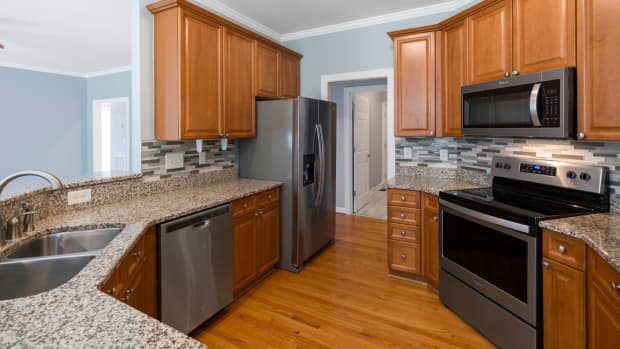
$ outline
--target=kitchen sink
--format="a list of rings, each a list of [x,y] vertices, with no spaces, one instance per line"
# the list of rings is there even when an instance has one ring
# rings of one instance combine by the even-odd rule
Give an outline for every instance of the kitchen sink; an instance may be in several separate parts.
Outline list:
[[[0,300],[10,299],[29,296],[53,289],[67,282],[84,268],[96,255],[96,253],[85,253],[73,255],[10,260],[6,260],[0,263]]]
[[[111,228],[109,229],[102,229],[81,231],[63,232],[43,236],[27,242],[20,246],[6,257],[8,259],[14,259],[40,257],[95,251],[103,248],[123,230],[119,228]]]

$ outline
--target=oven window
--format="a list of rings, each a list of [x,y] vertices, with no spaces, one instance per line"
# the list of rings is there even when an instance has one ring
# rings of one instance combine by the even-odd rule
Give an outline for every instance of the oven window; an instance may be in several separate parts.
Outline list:
[[[507,235],[501,232],[467,220],[444,211],[443,220],[443,256],[527,304],[527,283],[528,279],[527,272],[528,261],[527,250],[527,242]]]
[[[523,128],[532,127],[529,107],[532,84],[522,85],[487,91],[468,93],[463,96],[463,127],[468,128]]]

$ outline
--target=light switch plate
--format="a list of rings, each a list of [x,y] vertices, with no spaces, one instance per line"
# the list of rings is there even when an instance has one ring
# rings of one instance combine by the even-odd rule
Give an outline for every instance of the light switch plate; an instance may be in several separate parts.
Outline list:
[[[403,148],[403,157],[406,159],[412,159],[412,148],[408,147],[404,147],[406,148]]]
[[[207,161],[206,152],[201,152],[199,153],[199,157],[198,159],[199,165],[203,165],[206,164]]]
[[[440,149],[440,160],[443,161],[448,161],[449,157],[449,153],[448,149]]]
[[[168,170],[183,168],[184,166],[184,153],[167,153],[165,156],[165,169]]]
[[[67,196],[68,204],[69,205],[73,205],[90,202],[92,198],[92,190],[90,189],[83,189],[85,190],[80,190],[72,191],[68,192],[68,198]]]

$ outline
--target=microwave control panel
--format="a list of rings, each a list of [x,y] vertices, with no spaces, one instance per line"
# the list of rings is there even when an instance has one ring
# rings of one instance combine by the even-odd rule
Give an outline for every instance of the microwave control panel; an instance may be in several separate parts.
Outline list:
[[[541,122],[543,127],[560,127],[560,81],[558,80],[544,82],[538,102],[538,109],[541,113]]]

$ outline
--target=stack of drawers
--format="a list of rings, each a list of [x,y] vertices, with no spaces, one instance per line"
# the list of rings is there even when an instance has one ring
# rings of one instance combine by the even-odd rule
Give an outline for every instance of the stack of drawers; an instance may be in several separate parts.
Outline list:
[[[388,192],[388,266],[391,271],[395,271],[419,275],[422,273],[421,252],[421,200],[419,192],[404,190],[390,189]]]

